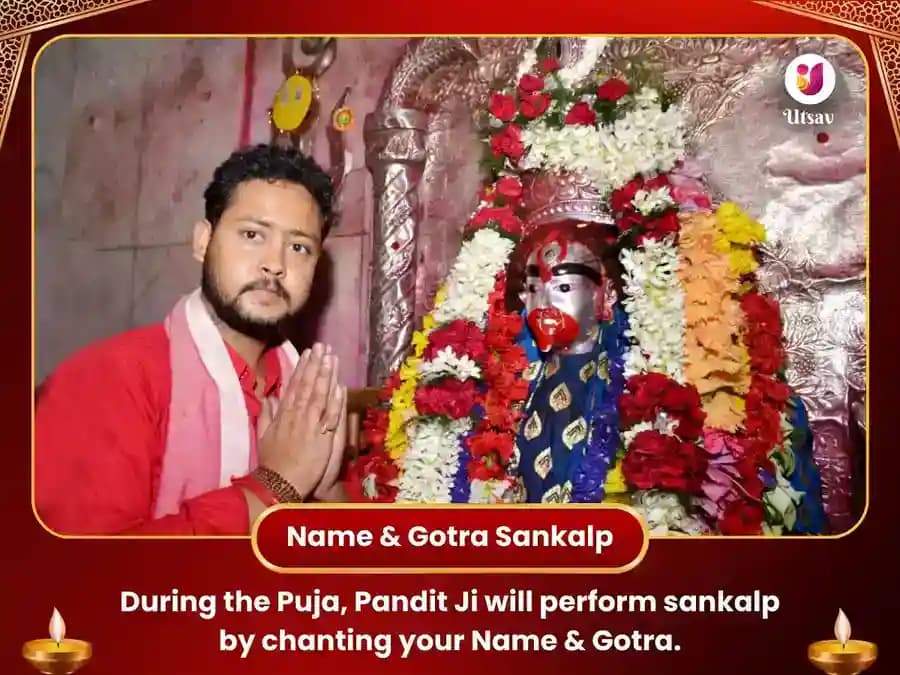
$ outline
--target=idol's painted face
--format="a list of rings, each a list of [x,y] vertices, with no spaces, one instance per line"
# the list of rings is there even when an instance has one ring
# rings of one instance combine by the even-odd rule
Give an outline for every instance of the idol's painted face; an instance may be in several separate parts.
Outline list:
[[[593,348],[597,330],[598,309],[601,305],[605,283],[595,254],[582,244],[558,239],[539,244],[530,254],[526,263],[526,280],[523,301],[526,309],[528,322],[540,350],[546,352],[552,349],[574,353],[582,353]]]
[[[322,216],[317,202],[304,187],[293,183],[252,180],[239,184],[215,228],[204,220],[195,227],[194,256],[203,262],[203,287],[205,296],[221,319],[238,331],[262,339],[274,338],[274,331],[282,322],[298,313],[308,299],[316,265],[321,253]]]

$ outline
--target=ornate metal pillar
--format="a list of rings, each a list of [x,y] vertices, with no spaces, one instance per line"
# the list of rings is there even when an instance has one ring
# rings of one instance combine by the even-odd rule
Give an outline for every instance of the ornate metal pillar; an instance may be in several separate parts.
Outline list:
[[[427,127],[427,114],[417,110],[399,107],[382,109],[367,116],[364,127],[367,166],[372,173],[375,194],[374,243],[376,274],[374,274],[369,313],[370,329],[368,383],[376,386],[399,364],[411,339],[414,313],[416,272],[416,234],[420,208],[418,186],[422,177],[426,156],[425,140]]]

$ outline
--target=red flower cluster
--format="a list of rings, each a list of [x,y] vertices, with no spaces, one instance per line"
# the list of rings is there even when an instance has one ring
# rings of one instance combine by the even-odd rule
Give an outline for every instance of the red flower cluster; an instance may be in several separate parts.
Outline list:
[[[365,501],[394,502],[399,488],[394,484],[400,473],[396,465],[383,450],[374,450],[359,457],[349,465],[347,477],[344,483],[350,501],[360,502]]]
[[[772,375],[778,371],[784,361],[784,350],[782,340],[782,323],[779,305],[775,300],[756,292],[749,292],[742,297],[741,304],[748,328],[744,336],[744,341],[749,351],[752,368],[761,374]]]
[[[458,319],[432,331],[428,336],[428,344],[423,354],[424,360],[433,360],[439,352],[449,347],[457,357],[468,356],[476,362],[483,362],[487,355],[487,348],[485,344],[485,337],[480,328],[472,322],[461,319]]]
[[[528,364],[524,351],[516,342],[516,338],[521,331],[523,323],[520,315],[505,311],[506,275],[501,273],[489,298],[489,311],[485,340],[489,352],[483,365],[484,397],[484,417],[476,431],[468,440],[468,446],[472,457],[468,469],[470,479],[500,479],[506,475],[506,468],[511,457],[516,433],[522,415],[521,406],[528,392],[528,384],[521,376]]]
[[[468,448],[472,457],[467,469],[470,480],[475,479],[483,480],[500,479],[506,475],[506,467],[513,454],[513,438],[510,434],[487,430],[471,436],[468,440]]]
[[[560,65],[556,59],[546,58],[541,61],[539,68],[542,74],[527,73],[520,78],[514,94],[492,93],[488,108],[491,114],[507,125],[491,138],[491,148],[493,155],[498,158],[507,157],[514,161],[519,160],[525,151],[521,139],[521,125],[545,115],[554,99],[554,89],[548,90],[545,75],[549,75],[559,69]],[[578,101],[570,106],[563,119],[564,125],[596,125],[598,120],[598,111],[614,111],[616,102],[631,91],[630,84],[620,79],[612,78],[597,87],[594,101]]]
[[[718,524],[720,532],[725,535],[738,536],[752,536],[762,534],[762,523],[764,515],[763,507],[760,501],[755,501],[747,499],[740,499],[732,502],[726,507],[723,515]]]
[[[475,381],[468,379],[464,381],[448,378],[438,384],[418,386],[414,396],[414,404],[420,415],[446,416],[452,419],[459,419],[470,414],[478,399],[478,393]]]
[[[674,205],[660,213],[655,213],[649,216],[644,216],[633,206],[632,201],[639,190],[649,191],[671,186],[668,176],[663,174],[647,180],[640,176],[633,179],[623,187],[613,192],[610,199],[610,205],[615,217],[617,227],[623,234],[632,232],[638,235],[637,244],[641,243],[646,239],[661,239],[670,234],[679,232],[680,227],[677,215],[677,206]]]
[[[653,430],[639,432],[629,447],[622,463],[622,471],[626,481],[639,489],[657,488],[692,493],[700,493],[707,466],[707,458],[695,443],[672,437]]]
[[[521,232],[522,226],[522,222],[516,215],[510,205],[500,206],[487,206],[478,210],[469,221],[467,228],[470,231],[481,229],[490,225],[493,225],[500,230],[514,236],[518,236]]]
[[[679,422],[674,432],[684,441],[694,441],[701,436],[706,415],[702,408],[699,393],[693,385],[682,385],[661,373],[648,373],[633,376],[626,382],[626,390],[619,399],[621,424],[623,428],[628,428],[640,422],[654,422],[660,412]]]
[[[746,414],[741,442],[745,452],[738,465],[743,496],[727,505],[719,523],[720,532],[727,535],[760,535],[765,514],[762,499],[764,486],[760,477],[760,470],[774,476],[775,468],[769,457],[770,450],[783,441],[782,415],[790,395],[790,388],[775,377],[784,362],[781,315],[778,303],[754,290],[742,296],[741,305],[748,327],[743,338],[749,354],[752,372],[751,383],[746,399]]]

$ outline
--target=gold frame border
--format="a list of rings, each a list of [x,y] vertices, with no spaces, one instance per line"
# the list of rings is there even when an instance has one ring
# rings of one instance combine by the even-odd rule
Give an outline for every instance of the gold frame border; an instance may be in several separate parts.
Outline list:
[[[339,567],[335,568],[285,567],[271,563],[260,550],[258,542],[258,530],[265,518],[278,511],[326,510],[383,510],[395,512],[399,510],[444,510],[457,511],[461,509],[480,510],[530,510],[529,504],[503,504],[495,505],[461,504],[452,505],[436,504],[383,504],[363,505],[348,503],[326,504],[280,504],[267,508],[254,522],[250,537],[253,554],[263,567],[276,573],[289,575],[328,574],[346,575],[351,574],[419,574],[423,573],[458,574],[592,574],[600,575],[625,573],[637,567],[644,560],[649,547],[650,537],[646,524],[640,517],[636,510],[629,506],[609,503],[596,503],[544,506],[548,510],[578,509],[587,510],[616,510],[630,513],[640,525],[643,535],[640,551],[629,563],[616,567],[474,567],[467,566],[449,567],[430,566],[426,567]]]
[[[0,33],[0,40],[6,39],[36,32],[42,29],[54,27],[73,21],[98,15],[135,5],[144,3],[150,0],[112,0],[109,4],[99,7],[87,9],[44,21],[40,21],[36,23],[11,30],[6,32]]]
[[[20,39],[21,43],[18,47],[18,51],[9,90],[9,97],[7,105],[3,106],[0,100],[0,148],[2,148],[3,141],[12,110],[12,101],[14,100],[21,74],[23,70],[27,52],[30,42],[30,35],[26,35],[8,39],[11,41]],[[34,129],[32,125],[32,134]]]
[[[634,38],[679,37],[716,38],[726,37],[769,38],[819,37],[845,40],[857,50],[865,67],[866,77],[866,196],[865,223],[866,255],[866,336],[870,335],[870,279],[869,270],[870,196],[871,180],[869,159],[871,150],[871,71],[869,62],[859,45],[850,37],[829,32],[812,35],[788,33],[755,34],[751,33],[681,33],[677,34],[641,33],[578,33],[585,37],[625,37]],[[648,534],[647,540],[676,541],[832,541],[848,537],[861,527],[868,515],[871,503],[871,484],[870,377],[871,371],[870,342],[866,341],[866,437],[865,506],[856,523],[846,531],[835,535],[808,536],[804,535],[767,536],[763,535],[718,536],[712,535],[693,535],[677,536]],[[35,410],[31,404],[31,506],[36,520],[47,533],[59,539],[76,540],[252,540],[252,535],[72,535],[56,532],[43,521],[36,508],[34,471],[35,435]],[[48,46],[61,39],[107,38],[236,39],[297,37],[290,33],[259,33],[239,35],[225,33],[189,34],[60,34],[40,47],[32,63],[32,85],[39,57]],[[35,385],[35,290],[36,274],[35,243],[35,191],[34,86],[32,86],[32,168],[31,174],[32,192],[32,308],[32,391]],[[435,36],[431,33],[387,34],[354,34],[328,35],[315,33],[306,37],[377,38],[404,37],[411,38]],[[382,504],[316,504],[315,508],[349,508],[380,509]],[[438,573],[434,568],[394,570],[378,568],[377,573]],[[569,33],[542,34],[524,33],[515,37],[566,37]],[[510,35],[460,33],[458,37],[510,37]],[[417,507],[459,509],[467,505],[450,505],[422,504]],[[568,569],[539,570],[534,573],[555,574],[577,573]],[[334,574],[352,573],[332,568],[322,568],[310,572]],[[523,505],[507,505],[520,508],[556,508],[551,505],[527,504]],[[461,568],[450,568],[440,573],[454,573]],[[489,573],[500,573],[498,569],[488,569]],[[595,568],[582,573],[598,573]],[[255,521],[251,526],[251,534],[256,526]],[[393,503],[392,508],[404,506]]]

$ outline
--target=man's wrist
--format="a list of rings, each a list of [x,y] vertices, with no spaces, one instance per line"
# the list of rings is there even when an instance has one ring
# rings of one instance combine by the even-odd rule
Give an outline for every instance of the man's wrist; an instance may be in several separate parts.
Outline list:
[[[305,495],[292,483],[279,473],[267,467],[260,465],[252,472],[251,476],[268,490],[273,495],[278,503],[302,503],[305,499]]]

